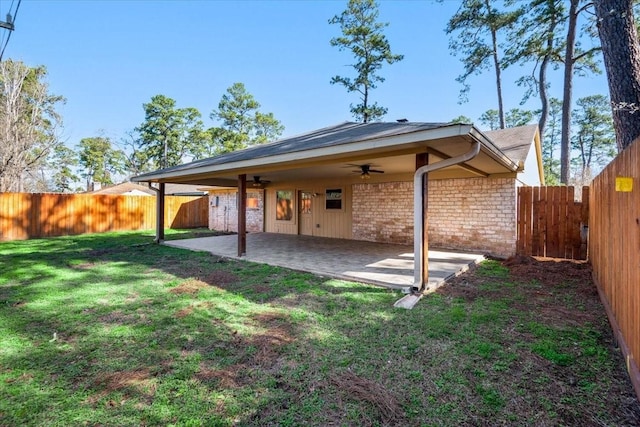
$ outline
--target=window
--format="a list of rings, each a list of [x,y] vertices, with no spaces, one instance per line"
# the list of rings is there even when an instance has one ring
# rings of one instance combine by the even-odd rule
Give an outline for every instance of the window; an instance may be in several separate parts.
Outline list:
[[[259,209],[259,198],[255,195],[247,195],[247,209]]]
[[[342,210],[342,189],[327,189],[325,195],[325,208],[328,210]]]
[[[280,190],[276,192],[276,220],[287,221],[291,221],[293,218],[293,191],[289,190]]]
[[[303,214],[311,214],[311,210],[313,193],[303,191],[301,193],[300,208],[300,212]]]

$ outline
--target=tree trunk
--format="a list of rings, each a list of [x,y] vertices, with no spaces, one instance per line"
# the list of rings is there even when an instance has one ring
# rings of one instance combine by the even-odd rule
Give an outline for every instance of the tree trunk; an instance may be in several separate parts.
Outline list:
[[[498,47],[497,42],[497,36],[496,31],[492,29],[493,54],[494,64],[496,75],[496,84],[498,100],[498,111],[499,115],[500,129],[505,129],[505,113],[504,109],[502,92],[501,79],[501,70],[497,52]]]
[[[633,16],[633,0],[596,0],[595,3],[599,34],[602,47],[612,106],[614,126],[616,134],[616,140],[619,150],[624,149],[640,136],[640,49],[637,32]]]
[[[549,25],[546,43],[546,51],[540,66],[538,82],[539,88],[539,92],[541,103],[541,114],[538,125],[541,138],[544,138],[544,134],[549,114],[549,101],[547,91],[547,70],[548,66],[551,61],[551,56],[554,46],[554,36],[557,24],[555,15],[552,15],[550,24]],[[551,152],[551,157],[554,155]]]
[[[568,184],[569,177],[570,157],[571,116],[572,100],[572,89],[574,66],[574,59],[576,30],[578,13],[577,11],[580,0],[571,0],[570,4],[565,56],[564,69],[564,84],[562,114],[561,145],[561,171],[560,182],[563,184]]]
[[[549,62],[549,55],[547,54],[544,58],[540,66],[539,77],[539,92],[541,103],[541,113],[538,125],[540,134],[540,138],[544,138],[544,133],[549,113],[549,101],[547,93],[546,80],[546,73]]]
[[[368,108],[368,87],[366,84],[364,88],[363,101],[363,123],[368,123],[369,119]]]

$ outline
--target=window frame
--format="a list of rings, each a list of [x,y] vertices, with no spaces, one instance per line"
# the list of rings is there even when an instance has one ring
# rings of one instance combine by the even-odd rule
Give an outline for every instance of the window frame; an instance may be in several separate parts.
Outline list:
[[[341,212],[345,210],[345,193],[344,188],[340,187],[334,187],[330,188],[325,188],[324,207],[325,212]],[[336,201],[340,203],[340,207],[328,207],[328,202],[336,202]],[[339,197],[329,195],[333,193],[339,194]]]
[[[295,222],[296,198],[295,194],[295,190],[291,189],[280,189],[275,191],[275,222],[282,222],[291,223]],[[278,208],[279,200],[288,200],[279,198],[279,194],[287,191],[290,195],[290,199],[287,199],[290,201],[289,208],[290,213],[290,217],[286,219],[278,219]]]

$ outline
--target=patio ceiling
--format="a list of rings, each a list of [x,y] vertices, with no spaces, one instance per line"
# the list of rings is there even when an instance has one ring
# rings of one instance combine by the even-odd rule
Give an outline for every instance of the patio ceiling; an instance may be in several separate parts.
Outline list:
[[[416,153],[429,153],[429,164],[465,153],[476,140],[482,142],[479,155],[462,165],[456,165],[430,174],[430,179],[447,178],[480,177],[514,174],[519,167],[496,147],[490,139],[471,125],[431,124],[416,124],[408,130],[406,124],[387,123],[385,127],[366,127],[373,124],[346,124],[311,133],[281,140],[274,143],[166,169],[135,177],[133,181],[185,183],[192,184],[236,187],[238,174],[246,174],[249,180],[254,176],[271,181],[271,185],[281,182],[333,178],[355,181],[359,180],[359,175],[351,165],[369,163],[384,171],[384,175],[372,174],[372,179],[388,179],[393,176],[412,176],[416,169],[415,158]],[[309,144],[311,134],[323,136],[318,145],[298,149],[301,144]],[[358,125],[359,134],[354,133],[354,125]]]

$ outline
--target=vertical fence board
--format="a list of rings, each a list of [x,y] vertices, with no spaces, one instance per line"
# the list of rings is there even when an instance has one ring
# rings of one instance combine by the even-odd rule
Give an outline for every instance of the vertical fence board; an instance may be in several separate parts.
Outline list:
[[[156,208],[155,197],[111,195],[0,193],[0,240],[4,241],[99,232],[153,229],[155,225]],[[208,227],[208,196],[166,196],[165,224],[174,228]]]
[[[537,214],[536,219],[539,223],[540,232],[539,245],[539,256],[547,256],[546,250],[547,240],[548,239],[547,234],[549,228],[546,214],[544,213],[547,211],[547,207],[548,187],[541,187],[540,190],[539,196],[541,199],[539,202],[539,211]]]
[[[586,250],[581,250],[582,244],[581,233],[582,223],[588,224],[588,204],[575,202],[575,189],[571,187],[522,187],[518,188],[517,227],[517,243],[516,248],[519,255],[575,259],[586,259]],[[588,190],[583,189],[582,194],[588,194]]]
[[[517,239],[516,244],[516,249],[517,253],[524,253],[525,251],[524,246],[525,242],[523,238],[524,226],[523,215],[522,211],[523,201],[523,187],[517,188],[517,200],[516,213],[517,217],[516,232]]]
[[[540,209],[539,202],[540,204],[540,195],[541,187],[534,187],[532,197],[532,223],[531,246],[531,253],[539,253],[541,247],[540,242],[540,224],[537,219],[538,213]]]
[[[640,354],[640,276],[640,140],[636,140],[613,160],[593,181],[589,193],[589,258],[592,264],[594,277],[617,339],[625,356],[628,370],[637,393],[640,397],[640,373],[638,366]],[[616,191],[616,178],[626,178],[632,181],[631,192]]]

